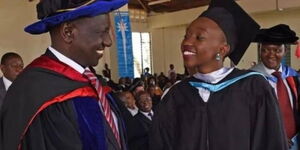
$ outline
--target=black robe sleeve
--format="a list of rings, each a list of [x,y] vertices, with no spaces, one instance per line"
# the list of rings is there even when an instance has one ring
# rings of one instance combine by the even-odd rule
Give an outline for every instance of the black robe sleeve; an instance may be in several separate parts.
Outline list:
[[[252,112],[250,112],[251,116],[251,131],[251,145],[251,150],[286,150],[287,148],[287,139],[284,130],[278,104],[277,98],[275,97],[275,93],[271,87],[269,87],[262,95],[258,95],[257,100],[258,98],[257,104],[253,104],[252,107]]]
[[[79,131],[76,119],[76,113],[74,109],[73,102],[74,101],[70,100],[62,103],[53,104],[40,113],[37,117],[33,122],[25,136],[22,142],[22,150],[63,150],[81,150],[82,148]]]

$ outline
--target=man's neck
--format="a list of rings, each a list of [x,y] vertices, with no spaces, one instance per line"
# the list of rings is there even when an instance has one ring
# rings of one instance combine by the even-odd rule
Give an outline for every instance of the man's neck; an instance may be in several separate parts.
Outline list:
[[[50,46],[47,48],[56,56],[58,60],[66,64],[71,67],[77,71],[82,74],[84,72],[85,68],[84,68],[79,64],[73,60],[61,53],[57,50],[54,48]]]

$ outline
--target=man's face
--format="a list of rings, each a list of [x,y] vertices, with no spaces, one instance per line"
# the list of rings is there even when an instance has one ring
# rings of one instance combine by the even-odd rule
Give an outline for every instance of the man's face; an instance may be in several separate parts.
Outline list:
[[[24,66],[23,61],[20,57],[12,57],[8,59],[4,62],[5,63],[1,65],[1,70],[4,76],[11,81],[14,81],[19,73],[22,71]]]
[[[150,95],[145,93],[145,94],[140,95],[139,99],[141,100],[138,100],[137,105],[141,111],[146,112],[150,112],[152,109],[152,100],[150,96]]]
[[[261,51],[260,53],[261,59],[263,63],[267,68],[272,69],[278,70],[280,66],[281,61],[285,54],[285,49],[284,44],[276,45],[278,44],[266,44],[264,42],[261,46]]]
[[[73,32],[74,35],[70,49],[72,50],[71,57],[74,60],[78,63],[83,66],[95,66],[97,65],[99,60],[103,55],[103,54],[105,47],[110,47],[112,43],[111,38],[109,34],[110,26],[110,22],[109,17],[107,14],[103,14],[98,16],[87,18],[82,18],[73,22],[74,24],[74,28]]]
[[[127,92],[125,96],[126,100],[126,101],[125,103],[126,107],[133,109],[134,109],[136,105],[135,104],[135,100],[132,94],[133,93]]]

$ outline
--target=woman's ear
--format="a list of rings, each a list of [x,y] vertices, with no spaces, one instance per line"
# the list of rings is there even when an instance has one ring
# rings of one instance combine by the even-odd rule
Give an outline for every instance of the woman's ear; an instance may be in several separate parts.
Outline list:
[[[230,45],[228,44],[224,44],[224,45],[220,47],[220,51],[219,52],[221,55],[223,59],[227,56],[229,55],[230,51]]]
[[[74,26],[73,24],[69,22],[66,22],[62,24],[60,30],[60,34],[62,38],[65,42],[70,44],[70,42],[71,44],[74,38]]]

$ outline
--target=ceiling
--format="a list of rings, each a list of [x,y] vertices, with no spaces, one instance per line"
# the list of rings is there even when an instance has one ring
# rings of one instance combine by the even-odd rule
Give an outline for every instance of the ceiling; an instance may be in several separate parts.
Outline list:
[[[160,13],[167,12],[171,12],[178,11],[180,10],[193,8],[206,5],[209,4],[210,0],[129,0],[129,6],[128,4],[129,9],[144,9],[145,11],[149,13],[152,12]]]

